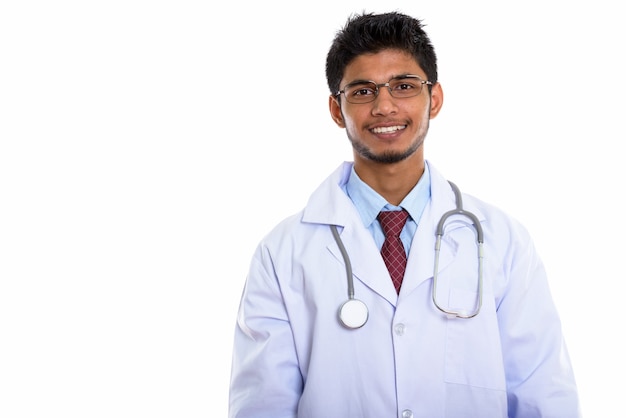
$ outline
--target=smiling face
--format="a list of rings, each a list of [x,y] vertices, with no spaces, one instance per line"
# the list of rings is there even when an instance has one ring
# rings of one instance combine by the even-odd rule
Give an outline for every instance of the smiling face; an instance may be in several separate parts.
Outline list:
[[[423,162],[423,142],[428,130],[429,120],[437,115],[443,102],[443,95],[440,84],[436,83],[429,95],[428,86],[424,85],[419,95],[411,97],[393,97],[387,87],[379,87],[378,97],[368,103],[351,103],[347,101],[344,94],[330,97],[329,102],[331,116],[338,126],[346,129],[347,135],[353,146],[355,164],[364,163],[391,164],[416,159]],[[394,77],[410,74],[420,76],[423,80],[427,80],[426,75],[410,54],[397,50],[384,50],[378,53],[360,55],[347,66],[341,83],[342,87],[360,80],[370,80],[380,84],[385,83]]]

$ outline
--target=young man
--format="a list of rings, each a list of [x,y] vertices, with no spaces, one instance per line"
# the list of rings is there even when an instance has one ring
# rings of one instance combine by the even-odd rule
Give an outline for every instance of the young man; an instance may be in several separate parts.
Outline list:
[[[327,56],[326,71],[330,92],[329,111],[337,126],[345,129],[354,151],[354,161],[344,163],[314,192],[303,211],[284,220],[262,240],[252,260],[237,319],[230,390],[230,417],[364,418],[412,417],[416,418],[579,417],[577,389],[544,269],[526,229],[501,211],[469,195],[461,195],[424,157],[423,144],[430,120],[438,115],[443,103],[434,49],[419,20],[399,13],[353,15],[336,37]],[[388,217],[401,214],[396,233],[386,232]],[[387,254],[395,245],[397,252],[390,261]]]

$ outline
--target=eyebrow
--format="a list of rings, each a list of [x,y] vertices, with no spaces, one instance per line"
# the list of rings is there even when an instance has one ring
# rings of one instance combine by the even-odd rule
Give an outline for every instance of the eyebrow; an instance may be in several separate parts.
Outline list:
[[[376,83],[372,80],[366,79],[357,79],[347,83],[346,84],[345,86],[349,86],[357,84],[374,83]]]
[[[346,86],[351,85],[369,83],[377,83],[373,80],[369,79],[357,79],[355,80],[350,82],[346,84]],[[416,76],[421,78],[423,77],[418,74],[410,73],[403,73],[391,77],[391,78],[387,80],[387,82],[394,79],[402,78],[406,78],[409,76]]]

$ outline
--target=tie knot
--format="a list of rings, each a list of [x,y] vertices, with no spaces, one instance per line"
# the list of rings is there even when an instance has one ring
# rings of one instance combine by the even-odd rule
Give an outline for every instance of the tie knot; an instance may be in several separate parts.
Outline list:
[[[379,213],[378,218],[381,224],[384,233],[386,237],[393,236],[399,236],[400,233],[405,224],[408,217],[408,213],[405,209],[398,211],[383,211]]]

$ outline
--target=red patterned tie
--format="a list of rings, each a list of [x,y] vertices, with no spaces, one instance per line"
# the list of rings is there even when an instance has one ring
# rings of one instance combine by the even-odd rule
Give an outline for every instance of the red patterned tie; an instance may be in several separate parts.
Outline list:
[[[408,213],[404,210],[399,211],[386,211],[380,212],[378,217],[385,235],[385,240],[381,249],[381,253],[389,272],[397,292],[399,293],[407,262],[405,249],[400,238],[400,234],[408,217]]]

